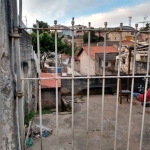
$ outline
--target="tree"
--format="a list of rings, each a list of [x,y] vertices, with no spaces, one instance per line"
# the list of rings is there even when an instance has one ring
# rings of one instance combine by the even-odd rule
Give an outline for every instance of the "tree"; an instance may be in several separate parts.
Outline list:
[[[39,22],[39,28],[48,28],[49,26],[46,22],[40,21]],[[33,24],[33,27],[36,28],[37,27],[36,24]],[[43,33],[42,32],[42,30],[39,30],[39,34]],[[35,29],[31,30],[36,33],[36,30]]]
[[[40,56],[41,60],[40,64],[41,70],[44,69],[44,66],[46,59],[52,57],[52,54],[51,53],[55,51],[55,34],[53,33],[50,34],[50,33],[42,31],[40,35],[39,34],[40,48]],[[62,40],[63,36],[59,37],[58,36],[57,34],[57,45],[58,53],[65,53],[69,55],[71,55],[71,44],[67,42],[63,43]],[[31,33],[32,39],[33,48],[37,54],[37,36],[35,32],[33,32]]]
[[[147,23],[145,26],[145,27],[140,28],[140,31],[148,31],[150,27],[150,23]]]
[[[101,31],[99,29],[97,32],[98,32],[99,35],[98,36],[96,35],[96,31],[92,31],[91,30],[91,35],[90,42],[93,43],[97,42],[104,41],[104,38],[100,35]],[[84,32],[83,39],[84,43],[88,43],[88,32],[86,32],[85,34]],[[90,28],[93,29],[95,28]]]

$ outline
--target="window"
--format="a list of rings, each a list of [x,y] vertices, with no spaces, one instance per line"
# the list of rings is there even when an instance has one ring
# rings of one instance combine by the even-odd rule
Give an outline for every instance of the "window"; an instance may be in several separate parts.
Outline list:
[[[105,66],[107,67],[108,66],[108,62],[105,62]]]
[[[122,61],[123,64],[125,64],[125,58],[123,58]]]
[[[116,36],[115,38],[114,36],[114,40],[117,40]]]
[[[141,56],[141,61],[142,61],[146,62],[147,60],[147,56]]]

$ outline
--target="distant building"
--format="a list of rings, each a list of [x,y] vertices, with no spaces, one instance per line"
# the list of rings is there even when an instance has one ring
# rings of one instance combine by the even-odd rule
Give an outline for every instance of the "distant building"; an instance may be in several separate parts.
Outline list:
[[[66,54],[60,54],[59,57],[60,64],[68,65],[70,58],[70,56]]]
[[[135,73],[140,74],[146,73],[147,66],[148,54],[148,46],[139,46],[138,44],[136,51],[136,58]],[[126,47],[122,48],[122,51],[120,57],[120,71],[127,73],[128,72],[129,64],[129,52],[128,48],[124,48]],[[130,73],[132,73],[133,65],[134,55],[134,51],[133,49],[131,53],[130,64]],[[115,70],[118,70],[119,59],[119,55],[116,56]]]
[[[67,29],[71,29],[67,26],[63,26],[65,25],[58,24],[57,26],[56,24],[56,28],[60,30],[57,30],[58,36],[66,35],[70,35],[71,37],[71,33],[72,34],[70,30]],[[50,30],[50,32],[54,32],[55,31],[54,28],[55,30],[55,25],[53,26],[49,26]]]
[[[132,32],[136,30],[132,27],[128,26],[124,26],[123,25],[122,30],[127,30],[124,32],[122,32],[122,40],[133,40],[134,36],[134,32]],[[119,41],[120,39],[120,34],[121,33],[117,32],[117,30],[119,30],[119,28],[116,28],[116,31],[116,32],[109,32],[107,35],[107,40],[110,41]]]
[[[111,75],[116,74],[115,68],[115,64],[116,56],[118,53],[106,53],[105,60],[105,75]],[[104,55],[103,53],[96,53],[95,56],[95,74],[98,75],[103,75],[103,69],[104,63],[103,59]]]
[[[77,57],[79,58],[80,62],[80,73],[83,75],[87,75],[88,69],[88,58],[90,58],[90,75],[95,75],[95,54],[98,53],[104,53],[104,47],[102,46],[91,46],[90,49],[90,54],[88,57],[88,48],[89,47],[85,46],[78,52]],[[115,47],[111,46],[106,46],[106,53],[117,53],[118,51]]]

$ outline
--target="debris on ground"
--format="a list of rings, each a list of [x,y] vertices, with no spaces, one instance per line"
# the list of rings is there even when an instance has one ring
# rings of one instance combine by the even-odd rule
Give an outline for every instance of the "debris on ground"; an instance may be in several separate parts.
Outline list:
[[[32,129],[33,138],[36,139],[40,137],[40,126],[38,125],[34,125],[33,124]],[[42,136],[46,138],[47,137],[51,134],[52,134],[52,129],[48,128],[44,126],[42,126]]]
[[[33,144],[32,138],[28,138],[26,141],[26,148],[28,148],[32,146]]]
[[[36,139],[40,138],[40,126],[35,124],[33,125],[31,125],[28,135],[30,137],[34,139]],[[52,129],[48,128],[44,126],[42,126],[42,136],[46,138],[47,137],[51,134],[52,134]],[[29,127],[28,126],[25,130],[27,134],[27,132]]]

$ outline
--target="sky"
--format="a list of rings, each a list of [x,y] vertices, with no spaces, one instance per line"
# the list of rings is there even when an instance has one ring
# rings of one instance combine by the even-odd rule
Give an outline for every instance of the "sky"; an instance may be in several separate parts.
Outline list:
[[[137,22],[143,22],[144,20],[145,15],[147,17],[145,21],[150,21],[150,0],[22,0],[23,2],[22,10],[23,16],[27,16],[27,23],[28,27],[32,27],[36,20],[47,22],[50,25],[54,25],[54,20],[57,20],[58,24],[62,24],[64,25],[71,26],[71,21],[73,16],[75,19],[75,24],[77,25],[81,24],[82,25],[88,26],[88,22],[91,22],[91,26],[94,27],[104,27],[104,22],[108,22],[108,27],[115,27],[119,26],[121,22],[125,25],[129,25],[129,19],[128,17],[132,16],[131,25],[133,27],[135,27],[135,24],[138,23],[139,27],[143,27],[143,23],[139,23]],[[23,20],[25,20],[25,17],[23,17]]]

